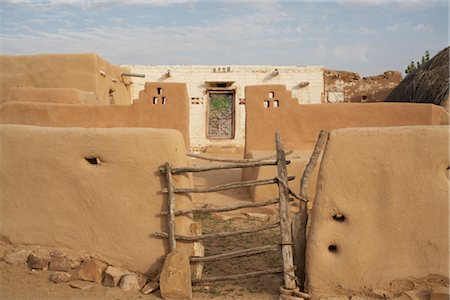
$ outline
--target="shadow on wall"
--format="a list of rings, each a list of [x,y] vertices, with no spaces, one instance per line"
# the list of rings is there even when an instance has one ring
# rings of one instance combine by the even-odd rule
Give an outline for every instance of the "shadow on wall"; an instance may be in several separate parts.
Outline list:
[[[375,127],[444,124],[448,124],[448,113],[441,107],[428,104],[384,103],[353,103],[300,105],[296,99],[292,98],[291,92],[283,85],[259,85],[246,87],[246,145],[245,153],[261,150],[271,150],[275,147],[273,137],[276,131],[280,132],[286,149],[290,150],[295,149],[312,149],[320,130],[330,131],[338,128],[361,127]]]
[[[186,85],[182,83],[152,83],[148,82],[140,93],[139,98],[130,105],[99,105],[77,104],[62,104],[13,101],[0,103],[0,124],[19,124],[56,127],[83,127],[87,128],[96,127],[104,128],[121,127],[169,128],[179,130],[183,135],[186,147],[189,147],[189,105]]]

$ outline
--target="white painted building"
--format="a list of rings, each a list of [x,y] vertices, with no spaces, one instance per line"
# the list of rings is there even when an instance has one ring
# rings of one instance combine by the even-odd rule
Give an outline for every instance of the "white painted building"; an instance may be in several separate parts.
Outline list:
[[[145,74],[145,78],[133,77],[132,94],[132,99],[137,99],[140,91],[144,89],[145,82],[177,82],[186,83],[190,102],[190,136],[191,148],[224,147],[244,147],[245,141],[245,86],[250,85],[273,84],[283,84],[292,91],[293,97],[298,99],[303,104],[322,103],[324,88],[324,67],[318,66],[297,67],[293,66],[239,66],[235,65],[227,66],[174,65],[161,66],[141,65],[125,65],[132,73]],[[226,117],[213,117],[215,108],[230,100],[230,114]]]

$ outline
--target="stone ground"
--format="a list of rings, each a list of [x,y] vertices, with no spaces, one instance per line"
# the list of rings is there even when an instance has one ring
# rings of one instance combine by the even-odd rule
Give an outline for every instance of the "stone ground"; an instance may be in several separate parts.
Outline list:
[[[112,288],[93,283],[91,288],[84,290],[71,288],[67,283],[55,284],[48,279],[53,272],[45,271],[32,271],[26,265],[20,266],[12,266],[0,260],[0,299],[128,299],[160,299],[159,291],[149,295],[144,295],[139,292],[126,292],[117,287]],[[194,299],[278,299],[278,289],[281,284],[281,274],[272,274],[250,279],[194,285]],[[195,218],[202,221],[204,232],[232,231],[270,223],[277,218],[275,207],[247,210],[241,210],[229,213],[197,214]],[[204,277],[242,273],[267,269],[281,266],[281,255],[275,251],[247,258],[236,258],[228,260],[206,263],[204,267]],[[280,229],[276,228],[271,230],[253,234],[246,234],[235,237],[211,239],[205,243],[205,255],[211,255],[221,253],[228,250],[234,250],[278,243]],[[196,206],[201,207],[206,205],[214,207],[249,202],[248,192],[244,189],[213,193],[195,194],[194,201]],[[193,177],[196,186],[213,185],[236,181],[240,181],[240,170],[223,170],[197,174]],[[219,153],[211,155],[222,157],[242,158],[242,153],[234,153],[230,154]],[[196,165],[210,164],[209,162],[193,159],[191,164]],[[256,217],[245,215],[249,212],[257,213]]]

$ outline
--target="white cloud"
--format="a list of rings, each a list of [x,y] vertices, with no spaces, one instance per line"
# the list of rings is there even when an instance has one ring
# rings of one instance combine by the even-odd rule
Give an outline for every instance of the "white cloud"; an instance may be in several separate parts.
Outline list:
[[[398,32],[400,30],[401,26],[400,24],[396,23],[395,24],[389,25],[385,27],[386,31],[393,32]]]
[[[358,32],[362,33],[363,34],[372,34],[377,32],[376,30],[370,29],[364,26],[362,26],[358,28]]]
[[[422,24],[422,23],[419,24],[413,27],[413,30],[419,33],[432,31],[432,30],[431,26]]]

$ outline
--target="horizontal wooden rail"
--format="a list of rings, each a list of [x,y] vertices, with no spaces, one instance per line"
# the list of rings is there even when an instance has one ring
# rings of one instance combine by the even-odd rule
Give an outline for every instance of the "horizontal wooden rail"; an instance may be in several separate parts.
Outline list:
[[[175,239],[180,241],[193,242],[212,238],[232,236],[235,235],[245,234],[263,231],[268,230],[275,228],[279,226],[279,222],[277,222],[272,224],[264,226],[251,229],[234,231],[232,232],[222,232],[218,233],[204,234],[196,236],[191,236],[175,235]],[[167,238],[168,234],[165,232],[155,232],[151,235],[158,237]]]
[[[245,249],[233,251],[216,255],[214,255],[203,257],[191,257],[190,260],[192,262],[202,262],[215,261],[217,260],[233,258],[247,256],[259,254],[274,251],[278,251],[281,249],[279,245],[265,245],[267,246],[263,246]]]
[[[191,213],[215,212],[225,212],[230,211],[247,208],[251,208],[262,207],[270,205],[279,203],[279,199],[277,198],[275,199],[274,199],[263,202],[252,203],[226,207],[213,207],[197,208],[187,209],[175,211],[175,216],[183,215]],[[159,214],[162,215],[168,215],[167,211],[164,211]],[[294,201],[294,199],[290,197],[289,201]]]
[[[172,174],[177,174],[191,172],[202,172],[216,170],[220,170],[238,168],[244,168],[264,166],[269,166],[276,165],[278,161],[274,160],[269,160],[271,161],[252,162],[240,163],[235,163],[223,165],[219,165],[203,167],[200,166],[196,167],[195,166],[191,167],[185,167],[171,168]],[[161,167],[160,170],[161,173],[165,173],[165,168]],[[291,161],[285,161],[288,165]]]
[[[262,271],[251,272],[247,273],[232,275],[228,275],[213,277],[207,277],[195,279],[192,279],[192,283],[214,282],[218,281],[233,280],[249,278],[265,275],[271,274],[282,273],[283,271],[281,267],[277,268],[274,268]]]
[[[193,153],[188,153],[187,156],[199,159],[213,161],[219,162],[240,163],[258,162],[261,161],[268,160],[276,158],[276,154],[264,157],[252,159],[244,159],[240,160],[224,158],[211,157],[200,155]],[[286,151],[285,155],[289,155],[289,154],[293,153],[293,150],[289,150],[291,151]]]
[[[214,192],[218,191],[245,187],[265,185],[271,184],[278,183],[278,178],[272,178],[274,179],[255,180],[231,183],[220,185],[209,187],[185,188],[174,188],[174,193],[199,193]],[[296,176],[289,176],[288,181],[294,180]],[[168,193],[168,189],[163,187],[162,192],[164,193]]]

